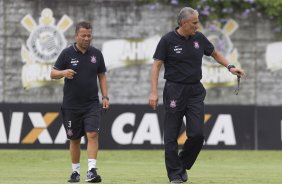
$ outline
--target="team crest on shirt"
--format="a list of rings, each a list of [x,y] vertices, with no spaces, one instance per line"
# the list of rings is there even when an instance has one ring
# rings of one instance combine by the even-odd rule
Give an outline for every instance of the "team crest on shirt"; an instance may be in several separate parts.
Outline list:
[[[91,61],[92,63],[96,63],[97,61],[95,56],[91,56]]]
[[[72,135],[73,137],[73,133],[72,129],[68,129],[67,131],[67,135],[71,137]]]
[[[170,102],[170,106],[171,108],[175,108],[176,106],[176,100],[171,100]]]
[[[199,47],[199,42],[197,41],[192,42],[194,43],[194,48],[199,49],[200,45]]]

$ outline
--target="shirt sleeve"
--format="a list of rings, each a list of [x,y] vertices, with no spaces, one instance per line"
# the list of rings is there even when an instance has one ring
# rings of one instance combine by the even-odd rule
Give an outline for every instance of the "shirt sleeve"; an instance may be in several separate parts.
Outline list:
[[[162,37],[157,46],[155,52],[153,56],[153,59],[158,60],[164,61],[166,60],[167,52],[167,44],[165,39],[163,38],[165,37]]]
[[[54,69],[59,70],[65,70],[66,68],[66,50],[63,50],[60,54],[55,63],[53,67]]]
[[[205,43],[204,42],[205,47],[204,50],[204,54],[207,56],[211,56],[212,52],[213,54],[214,49],[215,49],[213,44],[203,35],[203,39]]]
[[[100,73],[105,73],[106,72],[106,68],[103,55],[100,51],[99,54],[100,52],[100,59],[99,57],[100,61],[97,73],[99,74]]]

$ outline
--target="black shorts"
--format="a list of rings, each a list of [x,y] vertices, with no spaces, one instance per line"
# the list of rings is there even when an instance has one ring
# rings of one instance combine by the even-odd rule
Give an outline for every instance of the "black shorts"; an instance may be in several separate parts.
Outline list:
[[[78,139],[85,135],[86,132],[99,132],[100,123],[101,115],[101,105],[97,103],[92,106],[92,108],[85,110],[81,110],[65,109],[61,108],[61,112],[63,120],[63,124],[66,131],[67,137],[69,139],[73,140]]]

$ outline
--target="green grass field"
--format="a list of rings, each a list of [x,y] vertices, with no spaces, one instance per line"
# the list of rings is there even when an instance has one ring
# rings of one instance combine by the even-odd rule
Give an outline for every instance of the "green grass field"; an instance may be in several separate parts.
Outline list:
[[[282,184],[282,151],[213,151],[203,150],[200,154],[197,161],[191,171],[189,171],[189,183],[194,184]],[[69,154],[68,150],[0,150],[0,184],[60,184],[65,183],[71,172],[70,165]],[[165,184],[169,183],[167,179],[164,163],[164,154],[162,150],[134,150],[118,151],[100,150],[98,158],[98,171],[103,180],[102,183],[109,184]],[[83,149],[81,163],[81,183],[85,183],[84,178],[86,173],[87,165],[86,153]]]

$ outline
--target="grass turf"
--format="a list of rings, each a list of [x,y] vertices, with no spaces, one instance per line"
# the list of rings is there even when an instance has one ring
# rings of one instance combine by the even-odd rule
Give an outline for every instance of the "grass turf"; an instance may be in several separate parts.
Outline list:
[[[203,150],[200,154],[194,166],[189,173],[189,183],[194,184],[282,184],[282,151],[219,151]],[[65,183],[71,173],[69,154],[68,150],[0,150],[0,184],[58,184]],[[102,177],[102,183],[107,184],[165,184],[169,183],[166,176],[164,161],[164,154],[162,150],[119,150],[121,151],[100,150],[98,158],[98,172]],[[86,152],[84,149],[81,154],[81,183],[85,183],[84,180],[87,168],[87,163]]]

